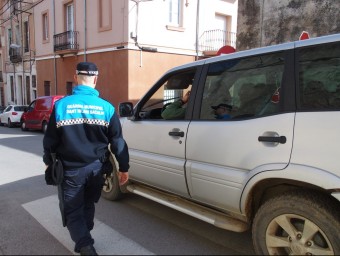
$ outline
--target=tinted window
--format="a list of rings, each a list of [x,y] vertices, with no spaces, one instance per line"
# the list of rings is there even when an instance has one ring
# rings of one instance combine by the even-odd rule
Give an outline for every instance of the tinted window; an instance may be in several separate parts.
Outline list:
[[[331,43],[333,44],[319,45],[298,50],[299,62],[300,105],[302,109],[340,109],[340,43]]]
[[[24,110],[26,106],[15,106],[14,109],[16,111],[24,111]]]
[[[210,65],[205,84],[201,108],[200,119],[220,119],[212,107],[222,104],[226,104],[232,107],[229,115],[233,118],[237,118],[257,116],[261,116],[275,113],[278,109],[279,95],[279,90],[281,86],[284,66],[284,62],[283,53],[275,53],[266,55],[249,57],[244,59],[232,60],[228,60]]]
[[[34,110],[36,103],[36,101],[34,101],[29,105],[28,110],[28,112],[30,112]]]
[[[139,117],[143,119],[170,119],[175,120],[184,119],[186,111],[186,105],[178,104],[181,100],[184,94],[191,90],[195,74],[195,71],[185,72],[176,74],[171,76],[163,83],[159,87],[150,97],[143,105],[139,114]]]

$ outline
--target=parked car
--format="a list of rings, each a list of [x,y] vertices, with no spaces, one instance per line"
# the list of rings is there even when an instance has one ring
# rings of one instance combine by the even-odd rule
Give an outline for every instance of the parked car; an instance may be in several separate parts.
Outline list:
[[[0,114],[3,113],[3,112],[6,107],[4,106],[0,106]]]
[[[340,145],[340,34],[243,51],[202,60],[174,68],[165,73],[135,106],[128,102],[122,103],[118,106],[124,136],[129,147],[130,159],[130,183],[124,188],[119,187],[116,174],[106,177],[106,185],[101,193],[103,197],[112,200],[120,199],[126,192],[134,193],[178,210],[224,229],[239,232],[251,229],[255,253],[262,255],[340,255],[340,170],[338,161]],[[181,98],[189,89],[191,93],[183,118],[164,120],[161,112],[168,108],[166,103],[175,103],[183,108]],[[226,120],[216,118],[213,111],[220,103],[232,105],[231,118]],[[114,172],[119,168],[115,165]]]
[[[0,115],[0,125],[2,126],[6,124],[9,128],[11,128],[15,126],[19,126],[21,117],[24,112],[24,109],[28,106],[24,105],[8,105],[3,111]]]
[[[30,104],[24,113],[21,118],[21,128],[23,131],[32,130],[40,130],[44,132],[46,131],[48,122],[49,122],[50,116],[53,109],[54,103],[61,98],[65,96],[61,95],[57,95],[55,96],[43,96],[36,99],[30,103]]]

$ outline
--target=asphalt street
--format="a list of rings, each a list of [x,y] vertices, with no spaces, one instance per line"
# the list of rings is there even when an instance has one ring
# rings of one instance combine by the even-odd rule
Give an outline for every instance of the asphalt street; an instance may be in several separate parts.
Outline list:
[[[42,144],[43,134],[39,132],[24,132],[17,128],[0,127],[0,250],[0,255],[73,255],[73,243],[66,228],[62,227],[59,211],[56,187],[46,185],[43,174],[45,166],[42,161]],[[92,233],[97,251],[101,255],[254,255],[250,232],[236,233],[223,230],[159,204],[132,194],[127,194],[124,199],[118,202],[108,201],[102,198],[97,205],[95,219],[95,227]]]

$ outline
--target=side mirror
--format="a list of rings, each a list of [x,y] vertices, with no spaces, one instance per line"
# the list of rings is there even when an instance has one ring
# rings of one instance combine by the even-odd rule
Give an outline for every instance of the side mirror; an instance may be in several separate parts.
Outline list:
[[[133,104],[130,102],[122,102],[121,104],[120,102],[118,109],[119,107],[119,115],[122,117],[129,117],[133,116]]]

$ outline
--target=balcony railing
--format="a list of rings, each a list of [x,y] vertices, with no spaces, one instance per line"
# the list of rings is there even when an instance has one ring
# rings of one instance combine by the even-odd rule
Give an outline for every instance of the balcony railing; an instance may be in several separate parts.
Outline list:
[[[13,63],[17,63],[22,61],[21,48],[10,48],[9,51],[10,61]]]
[[[214,29],[216,30],[211,30],[205,31],[202,35],[199,40],[199,47],[200,51],[204,52],[207,51],[218,51],[222,46],[229,45],[235,48],[236,48],[236,33],[232,32],[230,32],[218,29]]]
[[[65,54],[68,53],[72,53],[77,52],[79,48],[78,39],[78,31],[67,31],[62,33],[54,35],[54,52],[61,52]]]

